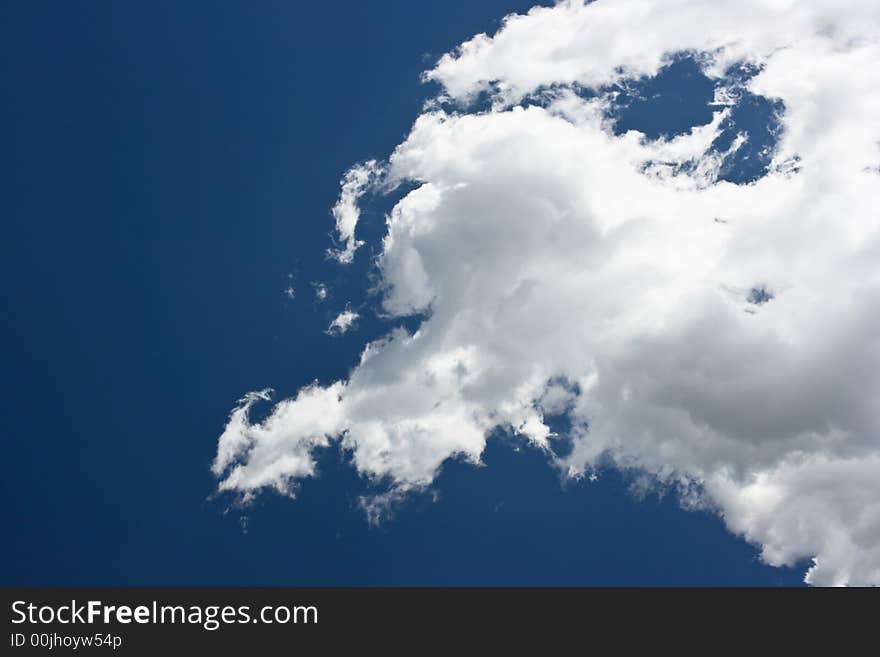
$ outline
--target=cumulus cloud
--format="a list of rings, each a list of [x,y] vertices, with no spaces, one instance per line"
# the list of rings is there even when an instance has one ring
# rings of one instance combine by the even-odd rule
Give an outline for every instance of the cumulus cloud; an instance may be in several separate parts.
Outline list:
[[[359,314],[347,307],[344,311],[340,312],[337,316],[330,324],[326,332],[331,335],[341,335],[347,332],[354,325],[355,321],[359,318]]]
[[[359,165],[346,174],[334,213],[343,263],[354,257],[359,197],[375,184],[415,183],[390,212],[377,264],[382,313],[391,316],[425,315],[417,332],[398,330],[366,346],[349,378],[326,387],[314,385],[277,404],[265,421],[250,423],[248,409],[268,392],[251,393],[235,408],[219,442],[214,468],[222,489],[250,497],[263,487],[289,492],[299,479],[315,475],[314,450],[337,440],[360,473],[389,485],[385,500],[428,486],[446,458],[479,462],[488,435],[498,426],[521,433],[574,477],[606,462],[642,470],[658,482],[678,486],[721,514],[729,529],[759,546],[765,562],[779,566],[813,558],[806,580],[814,584],[880,584],[880,248],[880,179],[877,174],[880,121],[880,4],[865,1],[709,0],[600,0],[589,4],[570,2],[507,18],[495,36],[478,35],[442,58],[424,77],[443,86],[442,96],[422,114],[384,164]],[[611,107],[615,85],[656,75],[680,53],[689,53],[718,84],[712,122],[654,140],[637,131],[616,132]],[[776,144],[758,180],[740,185],[723,178],[724,166],[750,138],[746,131],[719,141],[732,109],[725,75],[740,63],[755,68],[744,89],[782,107]],[[553,454],[548,417],[566,414],[573,448],[564,456]]]
[[[380,175],[382,170],[379,164],[374,160],[370,160],[363,163],[356,165],[347,171],[341,182],[341,189],[339,198],[331,211],[335,221],[336,232],[339,239],[343,243],[343,248],[327,250],[329,255],[342,263],[349,263],[353,260],[355,252],[364,243],[355,238],[355,231],[360,215],[358,201],[370,188]]]

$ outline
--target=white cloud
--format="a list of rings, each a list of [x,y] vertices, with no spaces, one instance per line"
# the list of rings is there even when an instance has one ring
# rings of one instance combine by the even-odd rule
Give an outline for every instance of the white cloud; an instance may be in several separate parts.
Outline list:
[[[253,404],[261,400],[270,400],[271,389],[246,395],[232,412],[226,428],[218,443],[218,452],[212,467],[214,474],[224,477],[219,486],[220,490],[241,491],[247,499],[252,491],[268,486],[284,494],[294,494],[296,480],[314,475],[315,465],[310,452],[316,447],[327,446],[329,437],[343,430],[339,396],[343,386],[338,383],[327,387],[312,385],[301,390],[295,398],[278,402],[268,420],[258,424],[251,424],[248,415]],[[242,455],[246,455],[246,462],[241,462]]]
[[[569,413],[574,451],[556,463],[568,473],[590,473],[601,458],[642,470],[658,481],[700,489],[701,502],[718,510],[731,530],[760,546],[765,561],[777,565],[815,558],[807,580],[815,584],[880,584],[880,219],[880,179],[876,176],[880,120],[880,4],[866,1],[794,2],[783,0],[600,0],[591,4],[567,3],[508,18],[495,37],[480,35],[445,57],[426,76],[443,84],[445,95],[463,104],[485,89],[494,93],[491,112],[425,110],[383,168],[375,162],[348,172],[334,214],[346,262],[356,250],[357,198],[379,179],[422,183],[391,210],[378,264],[384,311],[392,316],[431,311],[414,336],[400,329],[367,346],[348,380],[304,389],[295,399],[281,401],[263,423],[248,422],[249,395],[231,415],[213,464],[222,488],[249,496],[264,486],[286,491],[298,478],[314,475],[313,448],[339,439],[362,474],[393,483],[387,499],[430,484],[443,460],[457,456],[478,463],[490,430],[509,426],[549,450],[544,414]],[[647,141],[636,131],[615,137],[604,115],[604,97],[584,98],[565,85],[602,86],[625,76],[654,75],[670,54],[688,50],[706,53],[709,74],[717,75],[731,62],[745,60],[763,66],[748,89],[784,102],[783,129],[770,173],[749,186],[717,181],[718,156],[707,152],[728,107],[719,103],[714,123],[671,140]],[[551,101],[543,106],[516,104],[539,90]],[[755,287],[774,294],[768,304],[749,303]],[[650,163],[681,163],[698,158],[694,172]],[[785,164],[800,157],[797,174]]]
[[[331,322],[326,332],[331,335],[341,335],[345,333],[354,325],[355,321],[359,318],[359,314],[347,307],[345,310],[338,314],[336,318]]]
[[[344,245],[342,249],[328,250],[328,254],[342,263],[349,263],[353,260],[355,252],[363,243],[355,238],[355,231],[360,215],[360,210],[358,204],[359,199],[370,189],[382,172],[380,165],[374,160],[370,160],[355,166],[348,170],[342,179],[340,197],[331,210],[335,223],[337,236]]]

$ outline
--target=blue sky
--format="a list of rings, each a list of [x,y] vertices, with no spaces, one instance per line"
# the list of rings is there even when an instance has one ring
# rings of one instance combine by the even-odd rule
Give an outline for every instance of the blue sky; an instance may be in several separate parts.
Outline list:
[[[8,3],[2,11],[3,120],[4,132],[2,283],[7,312],[2,322],[4,350],[4,466],[0,490],[5,540],[0,545],[3,584],[406,584],[650,584],[794,585],[801,582],[804,568],[773,568],[760,562],[757,549],[728,532],[716,514],[682,511],[674,494],[635,496],[636,474],[604,470],[596,481],[563,481],[539,450],[510,435],[490,440],[482,468],[457,461],[446,464],[429,493],[412,495],[389,522],[372,528],[355,502],[365,486],[337,448],[319,454],[319,478],[304,481],[295,501],[265,493],[244,511],[216,491],[210,464],[229,409],[244,392],[270,386],[284,399],[315,379],[325,384],[346,376],[367,340],[385,334],[393,324],[368,312],[366,257],[346,269],[326,259],[340,177],[355,162],[386,155],[403,139],[434,86],[420,83],[419,74],[466,37],[498,28],[499,18],[533,3],[452,1],[444,3],[218,3],[209,9],[197,3]],[[399,195],[366,202],[358,236],[376,250],[386,212]],[[363,312],[358,331],[335,339],[323,331],[349,300]],[[324,303],[316,303],[311,284],[324,281],[332,292]],[[743,164],[725,175],[750,177],[756,171]]]

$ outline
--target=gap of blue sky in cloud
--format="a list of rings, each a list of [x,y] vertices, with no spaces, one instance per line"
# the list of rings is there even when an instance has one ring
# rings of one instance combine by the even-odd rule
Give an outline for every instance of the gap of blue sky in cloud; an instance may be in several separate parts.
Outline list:
[[[276,403],[264,417],[249,417],[255,403],[269,401],[268,391],[245,394],[220,437],[213,466],[220,488],[249,502],[264,488],[293,495],[300,480],[317,475],[318,450],[336,444],[349,453],[353,468],[380,489],[361,500],[369,518],[380,518],[395,502],[430,486],[449,458],[477,464],[498,429],[527,438],[565,477],[588,477],[602,466],[641,471],[655,486],[675,488],[684,504],[717,512],[730,530],[759,547],[764,562],[782,566],[812,559],[805,581],[819,585],[880,584],[880,265],[880,66],[880,6],[869,2],[599,0],[593,3],[567,2],[507,17],[495,35],[475,35],[423,74],[441,90],[424,108],[404,140],[381,159],[369,154],[345,174],[332,216],[337,236],[327,253],[343,268],[370,259],[370,279],[364,299],[343,299],[330,331],[346,334],[366,308],[400,325],[366,345],[348,377],[326,385],[315,383]],[[373,248],[360,234],[360,203],[370,195],[399,195]]]

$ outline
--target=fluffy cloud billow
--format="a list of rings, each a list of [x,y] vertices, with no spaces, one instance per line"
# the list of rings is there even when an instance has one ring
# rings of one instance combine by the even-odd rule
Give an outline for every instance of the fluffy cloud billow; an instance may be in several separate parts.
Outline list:
[[[588,473],[602,463],[641,469],[662,485],[681,486],[722,516],[729,529],[760,547],[764,561],[776,566],[814,559],[805,580],[816,585],[880,584],[880,34],[880,4],[870,1],[707,0],[568,2],[508,17],[494,36],[478,35],[443,57],[424,77],[442,88],[403,140],[383,162],[369,161],[347,173],[334,214],[342,248],[334,253],[343,266],[358,256],[359,197],[407,183],[413,188],[390,211],[378,259],[378,312],[391,317],[424,316],[414,334],[400,328],[367,346],[347,380],[307,388],[276,405],[264,421],[250,422],[247,411],[268,392],[250,393],[234,410],[219,443],[214,465],[220,488],[249,498],[265,487],[289,493],[299,479],[315,475],[314,450],[338,441],[361,474],[388,485],[391,497],[427,487],[446,458],[479,461],[488,437],[498,426],[524,435],[570,477]],[[624,130],[614,108],[624,89],[658,76],[683,57],[696,64],[713,87],[709,121],[655,136],[637,128]],[[772,109],[772,143],[757,149],[755,132],[737,122],[745,97]],[[564,455],[554,453],[549,417],[566,414],[573,448]],[[734,163],[758,173],[736,179]]]

